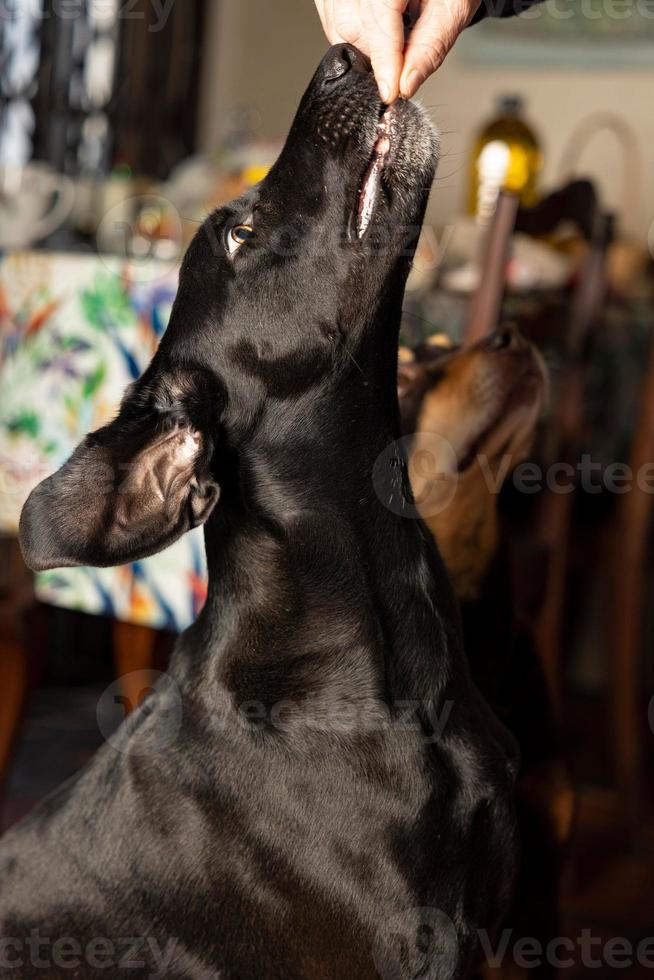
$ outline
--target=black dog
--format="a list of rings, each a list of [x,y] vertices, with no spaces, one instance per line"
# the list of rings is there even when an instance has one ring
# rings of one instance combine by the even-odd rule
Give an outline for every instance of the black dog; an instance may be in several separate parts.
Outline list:
[[[410,501],[405,467],[393,445],[399,434],[396,380],[398,330],[404,286],[436,162],[437,139],[420,111],[404,102],[383,113],[368,63],[353,47],[337,47],[326,55],[303,100],[280,160],[257,190],[210,216],[187,252],[169,329],[146,375],[127,392],[116,422],[86,438],[62,470],[35,489],[22,514],[21,533],[26,560],[35,569],[78,563],[108,565],[155,553],[195,524],[205,523],[210,595],[199,621],[179,639],[167,685],[145,702],[86,770],[39,806],[0,847],[1,977],[147,977],[263,980],[464,977],[478,961],[479,929],[492,929],[506,908],[514,866],[514,744],[469,680],[454,598],[430,536],[422,522],[397,515]]]

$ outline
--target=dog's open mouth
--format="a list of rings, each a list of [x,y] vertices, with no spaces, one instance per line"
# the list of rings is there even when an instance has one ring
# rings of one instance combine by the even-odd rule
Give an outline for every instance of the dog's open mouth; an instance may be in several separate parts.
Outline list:
[[[358,238],[362,239],[370,226],[380,195],[384,167],[392,146],[394,114],[394,109],[392,105],[384,111],[377,126],[377,132],[371,158],[358,193],[358,200],[356,212],[356,233]]]

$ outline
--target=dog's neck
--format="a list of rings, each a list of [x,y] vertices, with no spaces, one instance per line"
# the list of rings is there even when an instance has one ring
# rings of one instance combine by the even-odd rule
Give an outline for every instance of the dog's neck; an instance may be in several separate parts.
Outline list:
[[[269,702],[291,700],[298,694],[354,699],[412,700],[442,697],[464,670],[455,602],[431,537],[421,520],[400,517],[373,485],[372,473],[375,462],[399,436],[394,390],[395,371],[391,368],[385,397],[358,378],[359,394],[344,400],[348,413],[331,419],[329,436],[292,454],[264,439],[247,446],[248,484],[255,489],[245,508],[218,508],[206,532],[210,584],[206,610],[201,623],[224,685],[238,702]],[[397,460],[388,459],[390,478],[398,484]],[[380,417],[379,404],[389,405],[387,418]]]
[[[452,581],[457,598],[461,601],[475,600],[479,595],[487,572],[497,549],[498,531],[497,493],[492,492],[479,464],[475,461],[469,471],[459,477],[452,500],[442,509],[426,517],[426,523],[435,538]]]

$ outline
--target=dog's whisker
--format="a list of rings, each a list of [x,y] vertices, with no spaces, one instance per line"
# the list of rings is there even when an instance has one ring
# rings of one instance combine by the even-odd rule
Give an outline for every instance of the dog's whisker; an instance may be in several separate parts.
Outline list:
[[[446,180],[451,178],[462,172],[464,170],[464,166],[462,165],[446,174],[437,174],[432,182],[432,184]]]
[[[363,378],[366,380],[366,376],[364,372],[354,356],[345,343],[342,345],[345,352],[351,360]]]
[[[424,108],[428,109],[437,108],[444,108],[449,105],[445,103],[437,103],[433,104],[420,101],[420,105]]]
[[[429,329],[430,333],[438,332],[439,328],[429,319],[413,311],[402,309],[402,321],[408,321],[409,323],[412,321],[418,321]]]

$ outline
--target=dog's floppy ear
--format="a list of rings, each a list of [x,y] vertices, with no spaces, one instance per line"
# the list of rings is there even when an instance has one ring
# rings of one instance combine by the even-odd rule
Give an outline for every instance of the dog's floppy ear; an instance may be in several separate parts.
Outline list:
[[[217,502],[220,490],[212,475],[215,436],[218,426],[215,406],[221,405],[218,391],[204,373],[191,369],[159,370],[154,362],[143,377],[128,390],[115,421],[85,438],[62,468],[35,488],[25,504],[20,521],[20,541],[26,564],[35,571],[68,566],[86,565],[103,567],[121,564],[151,555],[171,544],[186,531],[205,522]]]
[[[425,393],[439,381],[447,364],[459,349],[451,345],[446,347],[439,344],[424,343],[410,351],[402,351],[398,365],[397,386],[401,429],[405,435],[414,434]]]
[[[424,367],[416,361],[403,360],[398,364],[397,379],[397,387],[401,429],[403,434],[409,435],[414,433],[423,398],[429,387],[429,377]]]

